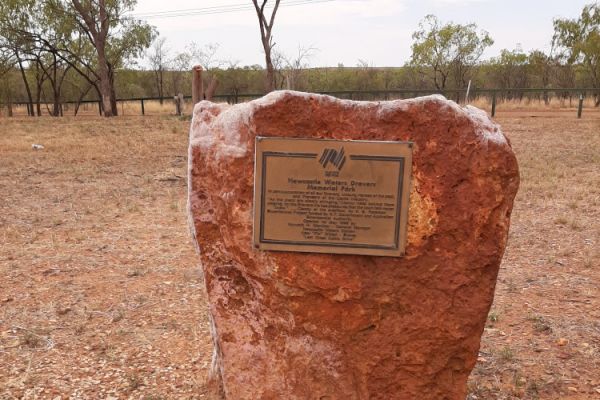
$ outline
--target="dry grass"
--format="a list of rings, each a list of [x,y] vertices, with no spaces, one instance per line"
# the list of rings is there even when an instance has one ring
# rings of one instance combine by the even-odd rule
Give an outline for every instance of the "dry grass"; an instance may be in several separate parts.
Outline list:
[[[204,391],[204,378],[211,351],[207,329],[201,275],[186,226],[185,203],[186,146],[188,122],[164,117],[104,119],[87,117],[80,119],[3,119],[0,128],[0,357],[0,398],[53,398],[58,395],[71,395],[75,398],[103,399],[110,395],[122,397],[165,396],[172,398],[201,398]],[[32,151],[31,143],[43,143],[45,150]]]
[[[176,109],[174,99],[165,99],[162,105],[159,101],[144,101],[144,111],[146,116],[175,116]],[[132,101],[130,102],[118,102],[118,111],[120,116],[133,117],[142,115],[140,101]],[[83,103],[78,110],[78,116],[90,116],[94,117],[99,115],[98,103]],[[12,108],[14,117],[23,117],[27,116],[27,110],[26,106],[16,106]],[[63,105],[63,112],[65,116],[73,116],[75,108],[72,104]],[[184,101],[183,114],[191,113],[191,105],[189,100]],[[42,114],[46,116],[50,115],[50,110],[46,107],[42,105]],[[4,117],[8,113],[5,108],[0,111],[0,117]]]
[[[503,100],[498,97],[496,109],[497,113],[519,111],[529,112],[534,111],[555,110],[566,111],[571,111],[573,115],[576,115],[579,102],[578,96],[572,96],[568,97],[551,97],[546,105],[542,98],[528,98],[526,97],[521,100],[514,99],[510,100]],[[492,102],[490,97],[479,97],[470,103],[475,106],[486,110],[491,111]],[[583,113],[595,113],[594,100],[591,96],[587,96],[584,100],[583,107]]]
[[[522,182],[514,208],[509,243],[500,272],[495,300],[483,339],[479,362],[470,380],[471,394],[469,399],[591,399],[600,397],[600,286],[600,113],[593,111],[579,121],[570,111],[557,112],[517,112],[504,114],[499,121],[510,138],[519,160]]]
[[[52,119],[24,118],[0,119],[0,399],[67,398],[205,398],[205,376],[211,353],[201,272],[187,230],[185,211],[185,162],[188,122],[168,116],[123,117],[107,120],[95,117]],[[600,112],[588,112],[578,121],[572,111],[501,112],[498,119],[510,137],[520,162],[522,185],[515,207],[510,241],[499,277],[496,298],[483,340],[479,362],[470,381],[471,399],[588,399],[600,397],[600,305],[598,289],[600,278]],[[32,151],[31,143],[44,144],[45,150]]]

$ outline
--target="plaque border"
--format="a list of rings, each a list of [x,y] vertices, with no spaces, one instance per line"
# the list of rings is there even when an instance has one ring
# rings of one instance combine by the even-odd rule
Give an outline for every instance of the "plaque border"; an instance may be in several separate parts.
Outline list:
[[[406,157],[359,155],[350,155],[350,160],[367,161],[398,162],[399,166],[398,186],[396,210],[396,217],[394,232],[394,242],[391,246],[387,245],[381,245],[341,243],[298,241],[269,239],[264,237],[265,197],[266,197],[267,157],[283,157],[316,159],[319,154],[313,153],[296,153],[286,152],[264,151],[262,154],[261,164],[262,168],[261,173],[261,199],[259,221],[259,242],[270,244],[302,246],[319,246],[379,250],[398,250],[400,247],[400,236],[401,210],[405,163]]]
[[[394,140],[337,139],[331,138],[306,137],[266,136],[256,135],[254,143],[254,181],[252,213],[253,225],[252,242],[255,249],[263,251],[290,252],[301,252],[323,254],[356,255],[398,257],[404,257],[408,243],[408,230],[410,199],[412,183],[412,163],[414,143],[410,141]],[[348,143],[379,145],[384,144],[403,145],[398,151],[383,151],[379,156],[375,150],[372,154],[364,154],[359,150],[354,154],[349,155],[350,159],[363,158],[367,161],[377,160],[398,162],[400,169],[398,179],[398,200],[396,206],[396,218],[393,245],[359,244],[354,243],[306,242],[291,240],[264,239],[264,234],[266,211],[266,205],[264,201],[266,192],[266,161],[269,156],[297,157],[302,158],[318,158],[318,151],[289,151],[294,141]],[[274,143],[260,150],[262,141]],[[291,142],[288,146],[276,145],[280,142]]]

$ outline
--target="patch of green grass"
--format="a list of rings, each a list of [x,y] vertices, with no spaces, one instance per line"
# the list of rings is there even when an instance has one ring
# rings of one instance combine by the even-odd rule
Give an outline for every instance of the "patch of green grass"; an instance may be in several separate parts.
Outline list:
[[[488,315],[488,320],[493,323],[498,322],[500,317],[499,318],[499,314],[495,311],[492,310]]]

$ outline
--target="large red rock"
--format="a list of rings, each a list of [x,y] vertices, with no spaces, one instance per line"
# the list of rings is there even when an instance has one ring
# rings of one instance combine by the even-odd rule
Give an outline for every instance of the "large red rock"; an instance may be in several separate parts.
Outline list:
[[[215,348],[211,374],[212,381],[226,399],[330,399],[465,399],[467,377],[475,364],[486,317],[492,302],[498,270],[506,244],[511,210],[519,182],[517,163],[508,140],[484,112],[470,106],[462,107],[439,96],[388,102],[357,102],[287,91],[272,93],[262,99],[234,106],[201,102],[195,107],[189,146],[189,207],[192,229],[203,265]],[[252,247],[252,220],[254,141],[257,136],[414,141],[407,250],[404,258],[258,251]]]

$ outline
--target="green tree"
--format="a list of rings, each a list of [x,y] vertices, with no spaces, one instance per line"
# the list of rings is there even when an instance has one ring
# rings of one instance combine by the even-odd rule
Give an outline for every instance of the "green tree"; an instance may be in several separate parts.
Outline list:
[[[7,112],[8,116],[12,116],[12,109],[11,86],[10,74],[14,67],[15,61],[12,52],[7,49],[0,46],[0,104],[5,103],[7,108]]]
[[[125,63],[140,57],[155,36],[155,30],[145,22],[130,17],[126,13],[134,8],[137,0],[3,0],[0,4],[0,40],[12,47],[24,81],[31,104],[32,96],[24,68],[35,66],[40,72],[36,76],[51,82],[55,99],[60,96],[60,88],[70,67],[80,75],[90,84],[83,91],[82,98],[91,87],[95,88],[101,99],[105,116],[117,115],[116,98],[114,82],[116,70],[123,67]],[[29,59],[20,56],[29,55]],[[38,79],[38,88],[42,87]]]
[[[146,23],[126,15],[127,12],[132,10],[137,2],[136,0],[73,0],[69,1],[51,0],[56,2],[57,8],[62,7],[66,15],[75,20],[81,35],[88,38],[95,51],[96,59],[96,72],[99,82],[104,115],[108,117],[117,115],[116,98],[114,84],[114,73],[116,69],[122,66],[123,61],[140,57],[150,45],[156,34],[154,29]]]
[[[540,87],[547,88],[551,86],[551,81],[554,59],[541,50],[532,50],[528,56],[528,65],[529,67],[528,71],[530,80],[533,87]],[[550,100],[547,91],[543,91],[543,98],[546,105],[548,105]]]
[[[419,29],[413,33],[412,55],[410,65],[419,68],[421,73],[427,75],[438,90],[445,90],[451,79],[457,88],[466,86],[469,72],[477,63],[485,49],[493,44],[493,40],[486,31],[478,32],[476,24],[461,25],[452,23],[443,24],[433,15],[428,15],[419,25]]]
[[[533,50],[528,54],[528,59],[530,78],[533,82],[533,86],[546,88],[550,86],[551,73],[552,71],[553,58],[540,50]]]
[[[491,60],[496,82],[499,87],[505,89],[509,89],[524,88],[528,86],[528,55],[520,49],[511,50],[503,49],[500,54],[500,56]]]
[[[594,88],[600,88],[600,3],[595,3],[584,6],[581,15],[578,19],[558,19],[554,20],[554,26],[553,47],[566,62],[571,65],[580,64],[585,70]],[[596,95],[596,106],[600,105],[600,96]]]
[[[19,0],[5,0],[0,3],[0,47],[5,51],[11,54],[15,64],[18,68],[26,91],[28,103],[28,115],[33,116],[33,95],[30,83],[30,78],[27,73],[28,63],[26,53],[32,53],[34,44],[31,38],[26,34],[29,30],[34,29],[35,25],[33,18],[35,14],[35,2],[31,0],[17,1]]]

